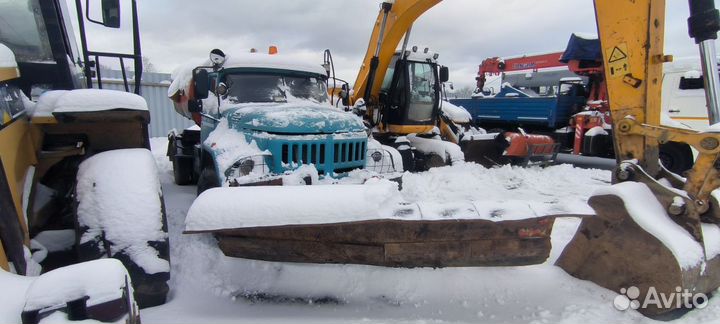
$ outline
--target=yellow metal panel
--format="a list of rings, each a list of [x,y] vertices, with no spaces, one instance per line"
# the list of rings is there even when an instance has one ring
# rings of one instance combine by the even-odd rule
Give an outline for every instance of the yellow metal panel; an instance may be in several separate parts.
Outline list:
[[[20,223],[24,229],[28,229],[24,219],[24,212],[22,208],[22,197],[25,179],[29,167],[37,164],[36,151],[37,144],[32,133],[32,127],[25,118],[20,118],[0,130],[0,158],[2,158],[3,164],[12,196],[13,201],[17,210]],[[25,234],[27,241],[28,239],[27,234],[27,230]]]
[[[3,248],[2,244],[0,244],[0,268],[6,271],[10,271],[9,266],[8,260]]]
[[[0,82],[18,78],[20,77],[19,71],[17,68],[13,67],[2,67],[4,68],[0,68]]]
[[[660,119],[664,21],[665,0],[629,0],[617,1],[595,0],[596,15],[604,62],[610,108],[614,121],[630,116],[639,122],[644,124],[659,125]],[[638,159],[645,170],[652,175],[659,171],[658,156],[658,142],[654,139],[636,135],[620,135],[615,128],[616,139],[615,146],[618,160]]]
[[[391,133],[395,134],[399,134],[426,133],[431,132],[435,125],[387,125],[386,130]]]

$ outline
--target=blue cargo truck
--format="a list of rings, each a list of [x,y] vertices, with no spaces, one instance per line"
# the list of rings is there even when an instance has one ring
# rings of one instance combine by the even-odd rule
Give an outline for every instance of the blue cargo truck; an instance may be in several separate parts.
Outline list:
[[[528,131],[553,133],[556,129],[566,127],[571,117],[585,106],[587,99],[583,82],[581,78],[565,78],[559,81],[557,95],[541,96],[529,89],[521,89],[505,84],[497,95],[490,97],[466,99],[451,99],[450,102],[458,106],[462,106],[471,114],[473,123],[488,130],[512,130],[521,127]]]

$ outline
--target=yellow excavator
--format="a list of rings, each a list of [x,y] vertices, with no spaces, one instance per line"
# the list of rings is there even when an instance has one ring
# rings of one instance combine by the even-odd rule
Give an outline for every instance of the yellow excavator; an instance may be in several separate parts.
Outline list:
[[[488,166],[508,163],[516,159],[525,160],[532,157],[547,159],[553,157],[558,147],[549,136],[511,136],[504,134],[485,134],[470,127],[468,120],[458,121],[444,109],[441,97],[442,83],[447,82],[449,77],[448,68],[438,63],[439,54],[426,47],[410,46],[409,39],[414,21],[426,11],[442,0],[427,0],[423,1],[384,1],[372,32],[369,45],[352,90],[344,92],[344,104],[353,107],[353,111],[363,117],[374,138],[384,145],[396,148],[402,157],[405,170],[422,171],[433,167],[447,165],[460,160],[476,162]],[[401,48],[397,49],[402,39]]]
[[[582,216],[581,226],[556,263],[574,277],[587,280],[619,293],[636,286],[641,313],[648,315],[661,314],[684,306],[676,303],[670,305],[646,304],[648,294],[709,293],[720,287],[720,208],[715,190],[720,186],[720,126],[701,132],[660,125],[662,69],[664,63],[673,59],[663,52],[665,0],[635,0],[630,1],[595,1],[597,24],[602,46],[611,112],[614,120],[613,133],[618,164],[613,174],[613,185],[597,192],[588,200],[596,215]],[[454,217],[452,213],[437,215],[412,204],[386,200],[378,191],[393,193],[382,185],[316,186],[309,188],[217,188],[206,191],[191,207],[186,220],[186,233],[214,233],[220,248],[227,256],[283,262],[368,264],[395,267],[493,266],[538,264],[546,260],[550,250],[550,234],[555,217],[575,215],[528,215],[525,219],[494,220],[478,208],[470,209],[477,217]],[[437,66],[432,56],[423,60],[407,59],[427,51],[403,48],[396,55],[396,47],[416,19],[441,0],[398,0],[383,2],[354,91],[346,96],[356,109],[366,109],[375,127],[390,133],[424,133],[437,125],[427,122],[432,111],[420,103],[428,96],[437,96],[439,89],[425,86],[423,82],[436,83],[446,78],[446,70]],[[720,108],[714,40],[720,27],[720,18],[712,0],[690,0],[689,32],[700,46],[709,114],[712,124],[720,122]],[[669,141],[687,143],[699,151],[696,163],[684,178],[665,170],[658,161],[658,146]],[[272,213],[259,214],[265,203],[257,198],[263,195],[255,190],[265,190],[265,197],[303,197],[286,200],[282,209],[274,208]],[[347,201],[327,201],[325,194],[342,190]],[[399,92],[399,86],[419,87],[426,93]],[[213,223],[214,215],[243,215],[242,220],[226,217]],[[417,77],[419,83],[397,82],[401,78]],[[406,104],[392,107],[395,93]],[[392,103],[387,109],[373,103],[386,101]],[[327,212],[328,217],[319,217],[318,212]]]

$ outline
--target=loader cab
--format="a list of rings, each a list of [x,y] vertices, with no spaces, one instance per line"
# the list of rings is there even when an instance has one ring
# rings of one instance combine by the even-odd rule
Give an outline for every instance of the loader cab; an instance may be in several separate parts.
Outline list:
[[[0,2],[0,43],[4,44],[14,52],[21,78],[14,82],[29,96],[36,97],[46,90],[68,90],[93,87],[93,78],[97,83],[97,88],[103,88],[100,84],[101,75],[99,65],[114,65],[108,60],[99,60],[104,57],[120,60],[119,67],[124,71],[133,69],[134,79],[140,79],[142,67],[135,1],[129,1],[132,21],[133,50],[130,54],[101,52],[88,50],[85,23],[90,22],[109,28],[120,28],[120,0],[90,0],[86,1],[46,0],[10,0]],[[131,91],[127,76],[123,75],[126,91]],[[80,38],[78,44],[73,27],[74,22],[77,26]],[[71,13],[75,13],[79,17],[74,21]],[[128,66],[124,60],[131,60],[133,64]],[[139,83],[134,90],[139,94]]]
[[[383,80],[379,97],[381,109],[381,123],[387,131],[398,134],[421,133],[427,133],[436,125],[439,112],[439,102],[441,98],[441,83],[447,81],[447,68],[439,66],[436,61],[438,55],[431,52],[426,48],[419,53],[417,46],[413,46],[412,50],[407,50],[403,53],[398,52],[394,55]]]

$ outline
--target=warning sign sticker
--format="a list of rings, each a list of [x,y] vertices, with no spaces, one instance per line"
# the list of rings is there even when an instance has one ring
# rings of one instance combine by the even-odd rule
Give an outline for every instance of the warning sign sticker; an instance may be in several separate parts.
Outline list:
[[[627,43],[622,43],[615,46],[606,48],[607,67],[610,77],[614,78],[621,77],[631,72],[628,58]]]

